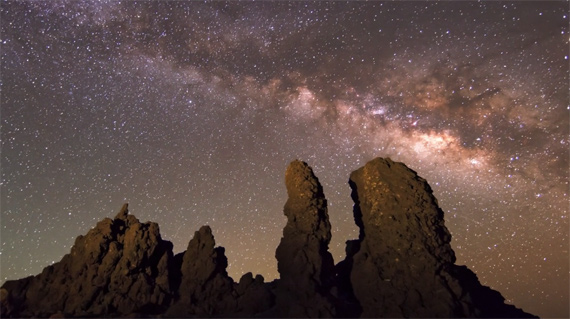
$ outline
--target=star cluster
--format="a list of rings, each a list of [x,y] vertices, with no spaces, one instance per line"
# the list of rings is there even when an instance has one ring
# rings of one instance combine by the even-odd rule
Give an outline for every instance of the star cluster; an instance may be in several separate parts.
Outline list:
[[[36,274],[68,252],[75,239],[104,217],[113,216],[125,201],[139,219],[159,222],[163,238],[173,241],[176,251],[184,250],[194,231],[206,223],[212,227],[218,245],[226,247],[230,275],[236,280],[247,271],[262,274],[268,281],[278,276],[274,254],[286,221],[281,211],[287,196],[283,181],[285,168],[294,158],[308,162],[320,179],[328,199],[333,235],[330,249],[337,263],[344,258],[344,241],[357,236],[348,184],[349,173],[378,155],[403,162],[429,181],[442,207],[458,260],[476,272],[482,283],[500,291],[510,303],[543,317],[568,317],[569,284],[568,223],[569,128],[568,83],[568,3],[563,1],[495,2],[336,2],[272,1],[262,2],[126,1],[2,1],[1,6],[1,281]]]

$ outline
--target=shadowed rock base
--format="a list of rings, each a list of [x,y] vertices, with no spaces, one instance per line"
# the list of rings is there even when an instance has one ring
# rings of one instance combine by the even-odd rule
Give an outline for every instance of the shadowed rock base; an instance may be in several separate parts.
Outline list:
[[[59,262],[45,268],[41,274],[7,282],[0,289],[1,317],[275,317],[535,317],[511,305],[506,305],[500,293],[480,284],[475,274],[466,267],[455,265],[455,256],[450,244],[451,236],[444,224],[443,214],[427,182],[403,164],[378,157],[351,174],[349,182],[355,204],[353,214],[360,231],[359,239],[347,241],[347,258],[335,266],[328,249],[331,238],[331,230],[323,188],[309,166],[305,162],[293,161],[287,169],[285,179],[288,196],[284,211],[287,221],[276,255],[280,278],[267,284],[261,275],[244,274],[237,284],[226,272],[228,263],[223,247],[216,247],[210,226],[202,226],[190,241],[186,251],[174,256],[171,243],[161,239],[158,224],[150,222],[142,223],[129,212],[126,203],[114,219],[105,218],[85,235],[77,238],[70,252]]]

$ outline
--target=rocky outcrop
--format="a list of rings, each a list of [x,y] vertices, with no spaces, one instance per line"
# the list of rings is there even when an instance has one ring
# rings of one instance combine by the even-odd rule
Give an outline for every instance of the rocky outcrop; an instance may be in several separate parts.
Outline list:
[[[455,265],[455,257],[450,245],[451,236],[444,224],[443,214],[427,182],[403,164],[386,159],[377,158],[351,174],[349,183],[354,201],[354,219],[360,230],[359,238],[347,242],[347,258],[334,266],[328,247],[331,239],[331,230],[323,188],[309,166],[305,162],[293,161],[287,169],[285,179],[288,196],[284,211],[287,221],[276,255],[280,279],[265,284],[263,276],[247,273],[236,283],[227,273],[228,261],[223,247],[216,247],[212,230],[207,226],[201,227],[190,241],[186,251],[173,256],[171,242],[162,240],[157,223],[142,223],[129,213],[126,203],[114,219],[105,218],[85,235],[77,238],[70,252],[59,262],[45,268],[41,274],[7,282],[0,288],[1,317],[239,317],[534,317],[506,303],[500,293],[481,285],[475,274],[466,267]]]
[[[250,316],[265,317],[261,314],[268,314],[270,310],[275,304],[275,296],[271,290],[271,285],[264,282],[263,276],[256,274],[255,279],[250,271],[242,276],[237,286],[234,286],[237,307],[234,313],[228,313],[227,316],[244,317],[252,317]]]
[[[224,247],[219,247],[215,248],[215,241],[209,226],[203,226],[196,232],[187,249],[182,255],[176,257],[182,259],[181,268],[181,283],[179,289],[179,298],[167,314],[176,317],[185,317],[190,315],[205,316],[211,316],[228,312],[228,308],[232,308],[231,302],[232,300],[231,292],[234,284],[232,279],[227,275],[226,268],[228,263],[224,253]]]
[[[100,222],[84,236],[78,236],[69,254],[65,255],[61,261],[45,268],[41,274],[18,281],[7,281],[3,287],[6,291],[7,307],[2,307],[2,316],[45,317],[59,312],[67,316],[77,317],[111,315],[123,315],[136,313],[157,314],[163,312],[170,303],[174,293],[172,285],[172,244],[161,239],[158,224],[149,222],[141,223],[133,216],[128,214],[128,208],[126,203],[114,219],[106,218]]]
[[[322,187],[312,170],[306,163],[299,161],[293,161],[286,170],[285,181],[288,197],[284,209],[284,213],[287,218],[287,223],[283,231],[283,236],[276,252],[280,279],[277,284],[277,298],[278,312],[282,315],[290,317],[330,317],[335,315],[332,297],[329,292],[334,283],[334,261],[327,249],[331,239],[331,228],[327,211],[327,204]]]
[[[395,163],[389,159],[377,158],[351,174],[349,183],[352,189],[352,197],[355,203],[354,210],[355,221],[360,229],[359,239],[348,244],[346,262],[339,268],[349,283],[347,284],[362,307],[361,317],[376,317],[380,314],[387,317],[523,317],[529,315],[512,306],[504,304],[504,300],[499,293],[481,285],[474,274],[466,268],[454,265],[455,256],[450,244],[451,236],[444,224],[443,214],[427,182],[402,163]]]
[[[254,280],[251,273],[244,275],[238,284],[234,283],[233,279],[229,277],[226,270],[228,263],[223,247],[215,247],[214,237],[209,226],[203,226],[195,234],[193,238],[189,243],[187,250],[176,258],[182,260],[181,267],[181,282],[177,299],[173,306],[167,311],[166,316],[175,317],[181,317],[196,316],[201,317],[243,315],[249,315],[267,310],[272,304],[272,295],[264,284],[264,279],[259,274]]]

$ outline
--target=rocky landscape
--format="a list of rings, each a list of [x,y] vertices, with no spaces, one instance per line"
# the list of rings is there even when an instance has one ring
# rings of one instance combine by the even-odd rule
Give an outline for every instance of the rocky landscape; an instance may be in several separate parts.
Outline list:
[[[288,196],[284,211],[287,221],[276,255],[280,278],[267,283],[262,276],[247,273],[236,283],[226,272],[228,261],[223,247],[216,247],[212,230],[206,225],[196,231],[185,252],[173,255],[173,244],[161,238],[158,224],[151,222],[142,223],[128,212],[127,203],[113,219],[107,218],[101,221],[85,235],[77,238],[70,252],[58,262],[45,268],[41,274],[7,282],[0,289],[1,317],[303,317],[536,317],[506,303],[500,293],[480,284],[475,274],[466,267],[455,265],[455,256],[450,244],[451,236],[444,223],[444,215],[427,182],[403,164],[377,157],[351,174],[349,182],[354,202],[354,220],[360,231],[358,239],[347,241],[346,258],[335,265],[328,248],[331,237],[331,230],[323,188],[309,166],[305,162],[293,161],[286,170],[285,179]]]

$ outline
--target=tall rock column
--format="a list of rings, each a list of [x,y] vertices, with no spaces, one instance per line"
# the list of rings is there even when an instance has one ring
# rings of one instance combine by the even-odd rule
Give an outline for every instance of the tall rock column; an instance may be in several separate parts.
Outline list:
[[[355,221],[360,229],[360,240],[350,243],[345,267],[350,273],[351,287],[362,308],[361,317],[533,317],[513,306],[504,304],[504,299],[499,293],[481,285],[474,274],[466,268],[454,265],[455,256],[450,244],[451,236],[444,224],[443,214],[427,182],[402,163],[396,163],[389,159],[376,158],[351,174],[349,183],[352,189]]]
[[[331,228],[328,217],[327,204],[322,187],[312,170],[306,163],[297,160],[290,163],[286,171],[285,180],[288,196],[284,209],[284,213],[287,218],[287,223],[283,231],[283,236],[276,252],[280,277],[278,284],[277,305],[288,310],[281,315],[288,316],[303,317],[330,316],[334,315],[334,308],[330,300],[329,290],[333,283],[334,277],[334,265],[332,255],[327,251],[331,238]]]
[[[354,245],[359,251],[352,252],[353,264],[350,278],[355,296],[360,302],[363,309],[362,317],[374,317],[380,315],[390,317],[456,317],[454,299],[442,278],[437,275],[445,263],[454,263],[455,259],[454,253],[449,244],[451,237],[443,222],[443,212],[439,208],[428,184],[414,172],[401,163],[396,163],[388,159],[376,158],[351,174],[349,183],[352,189],[352,197],[355,202],[354,211],[355,220],[360,229],[359,245]]]

